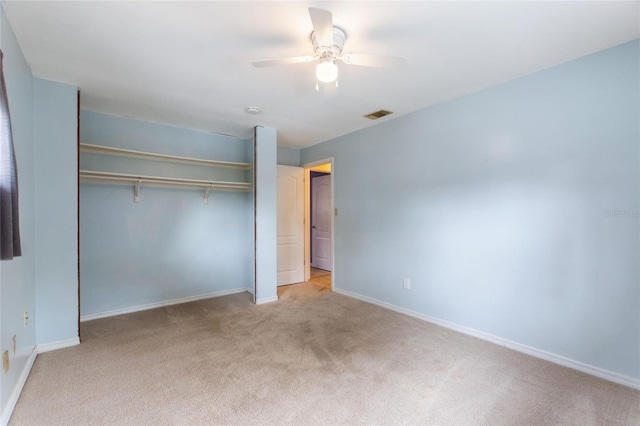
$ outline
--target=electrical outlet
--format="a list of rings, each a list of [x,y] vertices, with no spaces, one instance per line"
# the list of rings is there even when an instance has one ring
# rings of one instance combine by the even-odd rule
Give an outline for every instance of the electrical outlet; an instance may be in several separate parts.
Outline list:
[[[23,319],[24,327],[27,327],[29,323],[29,318],[28,313],[26,310],[24,313]]]
[[[9,351],[7,350],[5,350],[3,354],[3,369],[5,373],[7,373],[9,369]]]
[[[403,287],[405,290],[409,290],[411,285],[410,280],[409,278],[404,278],[403,283]]]

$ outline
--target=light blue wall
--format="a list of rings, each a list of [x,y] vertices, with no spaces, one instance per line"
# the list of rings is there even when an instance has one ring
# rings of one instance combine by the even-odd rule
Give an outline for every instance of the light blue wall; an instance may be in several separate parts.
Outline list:
[[[302,150],[301,163],[334,156],[335,204],[340,214],[335,219],[335,287],[508,339],[632,378],[640,378],[639,169],[639,41],[634,41],[470,95]],[[629,210],[624,217],[608,217],[606,211]],[[411,291],[402,290],[403,277],[411,278]]]
[[[9,261],[0,262],[0,333],[1,351],[8,350],[10,355],[10,370],[0,375],[0,388],[1,422],[7,422],[19,391],[19,381],[37,344],[77,338],[77,259],[76,226],[77,222],[76,173],[76,87],[33,78],[4,10],[0,7],[1,46],[4,53],[4,67],[18,170],[22,256]],[[24,326],[23,318],[25,310],[29,316],[28,326]],[[17,349],[14,354],[12,338],[16,335]]]
[[[23,255],[12,260],[0,262],[0,353],[9,350],[10,356],[10,370],[6,373],[0,371],[0,407],[2,414],[2,420],[7,420],[8,413],[7,404],[16,387],[20,375],[23,371],[36,343],[35,282],[35,261],[36,257],[35,230],[35,198],[33,120],[33,81],[30,69],[26,62],[3,8],[0,6],[0,43],[4,56],[4,68],[18,171],[21,240]],[[23,311],[28,311],[32,320],[26,328],[23,324]],[[13,353],[12,335],[17,336],[17,352]]]
[[[37,344],[56,342],[78,338],[78,303],[77,184],[77,87],[35,78],[34,82],[35,142],[36,216],[36,252]]]
[[[255,206],[255,237],[256,291],[255,298],[257,304],[277,300],[277,261],[276,257],[277,249],[277,191],[277,133],[275,129],[260,127],[256,127],[255,148],[255,189],[256,193]]]
[[[277,164],[281,165],[296,166],[296,167],[300,166],[300,149],[291,148],[279,146],[277,148]]]
[[[133,186],[93,185],[81,184],[81,314],[87,315],[165,302],[178,299],[253,287],[253,228],[250,224],[253,216],[251,193],[212,191],[204,205],[202,190],[141,187],[139,203],[134,203]],[[86,143],[183,156],[246,163],[250,141],[87,111],[81,111],[81,141]],[[250,175],[245,171],[184,165],[114,157],[82,154],[81,169],[214,180],[249,181]]]

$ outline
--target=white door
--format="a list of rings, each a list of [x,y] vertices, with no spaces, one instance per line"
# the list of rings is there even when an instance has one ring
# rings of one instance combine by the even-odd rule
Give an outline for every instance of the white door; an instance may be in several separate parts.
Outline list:
[[[331,230],[332,213],[331,210],[331,175],[327,175],[313,178],[312,182],[311,235],[312,266],[331,272],[332,266],[331,239],[332,239]]]
[[[278,165],[277,170],[277,285],[280,286],[304,281],[304,168]]]

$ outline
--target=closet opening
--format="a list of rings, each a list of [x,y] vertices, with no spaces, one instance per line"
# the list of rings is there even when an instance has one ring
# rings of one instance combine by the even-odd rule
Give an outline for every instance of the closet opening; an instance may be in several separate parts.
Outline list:
[[[186,303],[250,292],[254,284],[253,264],[254,258],[253,140],[171,126],[81,109],[78,182],[79,278],[80,321],[78,327],[83,338],[101,337],[107,325],[135,327],[139,315],[165,315],[168,310],[178,315],[190,308]],[[123,315],[149,311],[129,317]]]

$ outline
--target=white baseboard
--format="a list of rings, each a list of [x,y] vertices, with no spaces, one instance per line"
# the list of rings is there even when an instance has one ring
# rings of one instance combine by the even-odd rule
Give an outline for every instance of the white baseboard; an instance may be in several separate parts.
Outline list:
[[[81,315],[80,320],[82,322],[119,315],[136,312],[184,303],[217,297],[239,293],[246,292],[247,288],[240,288],[236,289],[226,290],[200,295],[187,297],[161,302],[135,306],[131,307],[96,313]]]
[[[24,367],[12,392],[5,408],[0,418],[0,424],[4,426],[8,424],[23,388],[26,382],[33,365],[38,354],[37,347],[34,347]]]
[[[274,302],[278,300],[278,297],[276,296],[271,296],[273,297],[269,297],[258,299],[255,302],[256,305],[259,305]]]
[[[41,344],[38,344],[36,347],[37,353],[43,353],[51,351],[65,348],[73,346],[80,344],[80,341],[78,337],[73,338],[64,340]]]
[[[529,355],[588,374],[619,384],[636,389],[640,389],[640,379],[634,378],[600,368],[532,347],[505,339],[482,331],[459,325],[451,322],[426,315],[385,302],[372,298],[347,291],[342,289],[334,288],[334,292],[366,302],[400,313],[410,316],[468,335]]]

